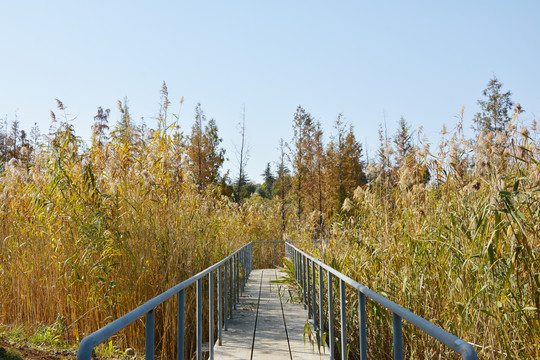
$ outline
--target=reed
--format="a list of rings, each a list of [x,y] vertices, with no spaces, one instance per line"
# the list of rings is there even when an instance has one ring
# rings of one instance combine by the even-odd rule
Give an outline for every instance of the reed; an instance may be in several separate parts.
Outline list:
[[[134,135],[128,127],[114,132],[107,144],[97,143],[84,151],[68,120],[61,122],[44,147],[36,151],[25,161],[14,159],[7,164],[5,173],[0,178],[0,313],[0,322],[11,326],[22,325],[35,329],[46,328],[54,332],[55,339],[75,344],[85,336],[169,288],[220,260],[247,242],[255,240],[274,240],[280,229],[277,205],[263,202],[255,198],[239,205],[221,196],[219,187],[215,185],[202,190],[184,169],[182,161],[183,149],[163,130],[152,132],[150,136]],[[156,349],[163,358],[170,358],[175,352],[175,338],[176,305],[174,299],[156,310]],[[140,335],[145,325],[139,321],[113,339],[114,346],[120,349],[134,347],[142,351],[145,342]],[[195,303],[194,289],[189,289],[186,294],[186,355],[193,350]],[[272,252],[265,252],[268,262],[272,262]]]
[[[319,249],[306,242],[303,247],[328,263],[338,264],[341,270],[354,279],[472,344],[482,359],[540,358],[540,291],[539,272],[540,238],[539,234],[540,214],[540,149],[528,129],[511,127],[505,133],[483,134],[475,141],[469,141],[458,133],[441,144],[439,153],[431,157],[417,149],[413,158],[398,171],[396,185],[391,185],[381,177],[370,186],[357,189],[353,198],[346,200],[343,212],[334,219],[327,242]],[[368,307],[369,358],[391,359],[391,314],[371,302]],[[406,358],[453,358],[452,353],[405,323],[404,338]],[[358,317],[352,316],[348,325],[352,359],[358,353]],[[427,163],[435,179],[426,184],[420,176],[414,176]],[[348,295],[349,314],[356,315],[356,296],[352,291]]]

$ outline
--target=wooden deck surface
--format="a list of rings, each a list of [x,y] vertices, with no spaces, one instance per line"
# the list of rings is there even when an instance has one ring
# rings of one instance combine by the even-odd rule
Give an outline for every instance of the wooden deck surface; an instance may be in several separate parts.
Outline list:
[[[282,284],[270,283],[280,276],[279,270],[272,269],[252,270],[252,272],[236,309],[233,313],[233,318],[229,320],[228,331],[224,331],[222,345],[216,344],[214,348],[215,359],[292,359],[296,360],[329,359],[329,353],[327,348],[321,348],[321,354],[315,344],[315,350],[310,343],[307,334],[304,342],[304,328],[308,320],[308,313],[302,304],[289,302],[289,293]]]

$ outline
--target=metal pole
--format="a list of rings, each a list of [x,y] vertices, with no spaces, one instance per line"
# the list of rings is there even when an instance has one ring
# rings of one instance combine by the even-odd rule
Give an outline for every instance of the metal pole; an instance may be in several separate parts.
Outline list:
[[[317,325],[317,316],[316,311],[317,313],[316,294],[316,285],[315,266],[315,262],[313,261],[311,262],[312,284],[312,297],[311,295],[312,301],[312,318],[315,325],[316,327]]]
[[[366,323],[365,300],[365,295],[359,291],[358,294],[359,302],[358,300],[359,308],[359,334],[360,340],[359,344],[360,348],[360,360],[367,360],[367,344]]]
[[[196,287],[197,299],[197,320],[196,324],[197,334],[196,338],[197,340],[197,360],[202,360],[202,279],[198,279]]]
[[[303,301],[304,309],[307,309],[306,302],[306,259],[304,255],[301,255],[302,261],[301,260],[302,268],[302,285],[303,297]]]
[[[302,287],[302,259],[300,254],[298,251],[297,255],[298,265],[298,282],[300,286],[301,289]]]
[[[243,262],[243,250],[242,248],[238,254],[239,258],[238,270],[239,286],[239,294],[242,290],[243,284],[243,276],[242,278],[241,273]]]
[[[299,283],[300,283],[300,268],[298,265],[298,261],[299,261],[298,257],[298,253],[295,248],[294,253],[294,265],[296,269],[294,273],[296,276],[296,282]]]
[[[222,344],[222,325],[223,321],[222,302],[222,277],[221,268],[220,266],[217,270],[218,293],[218,345],[221,346]]]
[[[226,262],[224,265],[224,317],[224,330],[227,331],[228,329],[228,314],[229,310],[228,297],[228,265]]]
[[[247,265],[247,251],[245,247],[242,251],[242,264],[241,262],[242,268],[242,292],[244,291],[246,282],[247,280],[247,271],[246,273]]]
[[[319,326],[320,340],[322,343],[324,329],[323,318],[324,309],[323,302],[323,292],[324,288],[323,279],[323,274],[322,265],[319,264]]]
[[[235,298],[236,296],[235,302],[235,306],[239,301],[239,289],[240,291],[239,276],[239,255],[237,252],[235,264],[236,269],[235,278]]]
[[[402,325],[402,321],[400,316],[394,313],[393,314],[393,343],[394,355],[394,359],[399,360],[403,360],[403,344]]]
[[[233,305],[235,309],[236,308],[234,304],[233,295],[234,284],[233,263],[233,258],[230,258],[229,261],[229,298],[229,318],[232,319],[233,317]]]
[[[329,321],[328,328],[329,326],[328,333],[328,339],[330,350],[330,359],[333,360],[334,358],[334,334],[333,303],[333,296],[332,275],[329,270],[327,273],[328,293],[328,311]]]
[[[275,251],[276,253],[276,246],[274,242],[273,245],[273,265],[275,269],[276,265],[276,256]]]
[[[341,351],[343,360],[347,360],[347,335],[346,312],[346,294],[345,281],[340,279],[340,298],[341,302],[340,306],[341,324]]]
[[[209,277],[209,308],[208,312],[209,320],[209,359],[212,360],[214,359],[214,309],[214,278],[213,273],[211,270],[208,275]]]
[[[146,342],[145,347],[145,358],[148,359],[153,360],[154,356],[154,346],[155,324],[155,310],[153,309],[146,314],[145,329],[145,338]]]
[[[177,317],[178,321],[177,328],[178,326],[177,337],[177,360],[184,360],[184,338],[185,316],[185,291],[183,288],[178,294],[178,313]]]
[[[253,244],[250,244],[250,274],[253,269]]]
[[[308,318],[311,318],[312,314],[311,301],[311,292],[310,288],[311,284],[310,269],[310,260],[306,258],[306,295],[308,311]]]

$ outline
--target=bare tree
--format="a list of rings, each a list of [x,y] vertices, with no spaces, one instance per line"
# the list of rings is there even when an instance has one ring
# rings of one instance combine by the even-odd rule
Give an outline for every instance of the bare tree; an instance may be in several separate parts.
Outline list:
[[[245,120],[245,105],[243,108],[242,122],[239,126],[239,132],[241,136],[241,142],[240,149],[236,148],[236,155],[239,166],[239,172],[236,189],[235,199],[238,203],[242,198],[242,187],[247,183],[247,178],[245,172],[245,168],[247,164],[249,157],[249,150],[247,147],[245,140],[246,131]]]

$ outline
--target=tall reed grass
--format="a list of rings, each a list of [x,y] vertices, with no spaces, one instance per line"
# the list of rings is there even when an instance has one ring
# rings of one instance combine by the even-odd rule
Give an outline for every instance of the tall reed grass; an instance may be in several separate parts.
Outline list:
[[[450,332],[473,344],[481,358],[489,359],[512,358],[540,358],[540,234],[540,150],[531,132],[525,126],[518,131],[512,126],[505,133],[483,134],[475,141],[466,140],[460,132],[443,141],[437,154],[432,157],[417,148],[413,158],[398,171],[396,184],[392,186],[381,177],[370,186],[357,189],[353,198],[346,200],[342,214],[333,222],[328,241],[322,248],[311,248],[307,242],[305,248],[354,279]],[[391,314],[371,302],[368,307],[369,358],[391,359]],[[406,358],[454,358],[453,353],[405,323],[404,328]],[[358,353],[358,323],[357,316],[348,316],[348,327],[352,358]],[[351,291],[348,295],[348,313],[356,315],[356,295]],[[434,177],[433,181],[426,185],[419,170],[427,165]]]
[[[62,340],[75,344],[82,338],[160,293],[223,258],[243,244],[253,240],[276,240],[281,231],[277,204],[263,202],[256,198],[239,205],[221,196],[219,186],[211,186],[202,191],[184,168],[180,143],[161,129],[146,136],[135,136],[128,127],[117,130],[106,144],[97,142],[88,149],[84,149],[66,120],[57,129],[43,148],[35,151],[25,162],[14,158],[7,164],[5,172],[0,178],[0,323],[35,327],[46,326],[55,331]],[[175,352],[176,335],[175,324],[176,304],[172,300],[156,310],[156,347],[163,358],[171,358]],[[114,343],[121,349],[127,347],[143,348],[144,323],[138,322],[114,338]],[[186,355],[193,351],[195,303],[194,289],[189,289],[186,295]],[[272,253],[266,251],[270,263]]]

